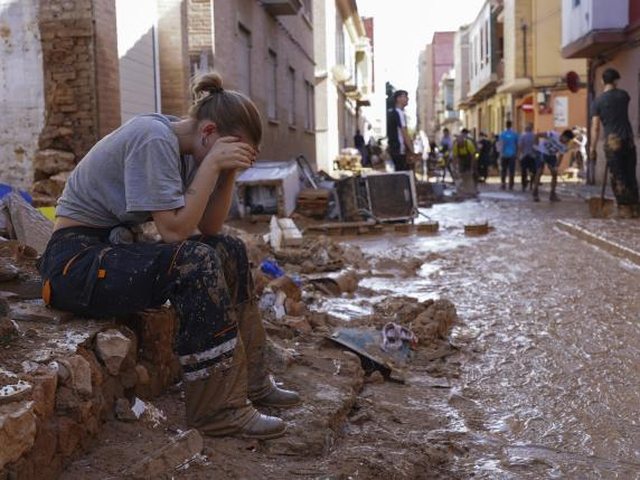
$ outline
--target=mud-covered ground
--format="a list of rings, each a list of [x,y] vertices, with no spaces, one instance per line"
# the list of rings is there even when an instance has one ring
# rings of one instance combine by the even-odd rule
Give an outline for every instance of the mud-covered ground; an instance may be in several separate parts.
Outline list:
[[[354,296],[318,300],[314,308],[331,313],[336,319],[310,333],[276,339],[278,344],[297,352],[278,376],[289,386],[300,389],[306,405],[282,414],[290,426],[290,435],[276,441],[256,442],[237,439],[205,439],[205,454],[171,475],[175,478],[302,478],[635,478],[640,477],[640,371],[637,367],[640,336],[638,287],[640,271],[635,265],[598,250],[560,231],[554,225],[556,218],[584,218],[588,214],[584,200],[566,195],[560,203],[532,203],[528,194],[500,192],[488,185],[478,201],[441,204],[422,212],[440,222],[440,232],[435,236],[390,234],[339,239],[346,244],[361,247],[367,266],[358,270],[360,284]],[[444,298],[454,302],[459,317],[448,339],[421,346],[407,370],[405,385],[364,375],[357,358],[322,340],[323,333],[350,319],[361,326],[365,317],[375,323],[373,306],[391,297],[411,296],[415,303]],[[149,422],[110,422],[90,452],[76,460],[62,476],[68,479],[120,478],[126,466],[161,447],[177,430],[185,430],[180,388],[175,388],[153,403],[168,416],[154,428]],[[485,236],[465,237],[463,224],[488,220],[495,229]]]

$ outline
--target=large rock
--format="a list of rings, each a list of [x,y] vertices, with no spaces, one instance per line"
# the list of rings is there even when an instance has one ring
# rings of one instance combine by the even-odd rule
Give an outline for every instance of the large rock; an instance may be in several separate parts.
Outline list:
[[[20,332],[18,326],[16,322],[6,317],[2,317],[0,320],[0,345],[7,343],[11,341],[18,336]]]
[[[38,254],[42,254],[53,231],[53,223],[48,219],[39,211],[27,202],[16,192],[11,192],[2,199],[8,210],[11,223],[15,237],[19,242],[35,249]]]
[[[64,376],[59,374],[62,381],[71,387],[79,394],[86,397],[91,395],[92,393],[91,368],[89,362],[83,357],[79,355],[73,355],[68,357],[59,359],[58,361],[69,374],[69,378],[64,378]]]
[[[98,356],[104,363],[108,372],[112,375],[118,375],[122,363],[129,352],[131,345],[131,340],[118,330],[111,329],[106,331],[96,334],[96,352]]]
[[[75,155],[70,152],[52,149],[38,151],[33,160],[33,166],[36,179],[41,179],[50,177],[64,171],[71,171],[75,166]]]
[[[9,281],[14,279],[19,276],[20,270],[13,263],[10,259],[4,258],[0,258],[0,282],[4,282]]]
[[[9,463],[17,460],[34,445],[36,430],[36,418],[33,412],[33,402],[27,401],[0,406],[0,469]]]
[[[52,177],[34,182],[32,188],[32,192],[51,197],[58,198],[62,193],[71,172],[67,172],[65,171],[52,176]]]

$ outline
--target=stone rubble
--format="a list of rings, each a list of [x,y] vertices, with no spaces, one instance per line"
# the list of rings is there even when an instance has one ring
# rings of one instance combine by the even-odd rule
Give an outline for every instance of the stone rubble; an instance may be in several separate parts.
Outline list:
[[[40,300],[8,293],[0,295],[0,327],[0,342],[6,342],[10,348],[0,351],[0,362],[7,370],[0,372],[0,388],[23,381],[32,387],[19,398],[0,407],[0,440],[12,441],[15,447],[0,454],[0,475],[29,479],[57,477],[76,452],[86,449],[90,440],[99,433],[104,422],[115,419],[128,423],[142,421],[156,427],[167,421],[165,414],[147,401],[165,392],[180,379],[180,367],[172,348],[178,319],[170,307],[147,311],[127,318],[100,321],[77,318],[44,306]],[[273,279],[255,271],[256,289],[261,297],[266,329],[270,335],[266,353],[268,366],[277,375],[285,375],[287,382],[294,388],[304,385],[309,399],[305,406],[305,422],[300,422],[296,409],[281,413],[292,429],[285,438],[272,441],[265,448],[270,452],[287,455],[321,455],[328,451],[356,402],[365,382],[374,384],[386,381],[378,371],[366,377],[359,356],[324,342],[333,329],[345,322],[324,313],[315,312],[310,308],[320,295],[351,296],[358,290],[358,281],[370,267],[369,262],[357,248],[339,245],[326,237],[304,238],[301,246],[273,252],[259,238],[243,234],[254,266],[265,258],[276,258],[286,272],[285,276]],[[414,329],[421,341],[446,336],[455,319],[455,307],[445,300],[417,303],[412,299],[390,298],[375,306],[373,316],[353,320],[353,325],[366,324],[380,328],[390,319]],[[197,431],[189,431],[168,442],[166,446],[122,473],[136,478],[151,478],[168,475],[202,453],[203,439]],[[33,275],[35,255],[30,255],[18,246],[4,248],[0,242],[0,258],[16,265],[19,280]],[[317,381],[308,386],[310,371]],[[0,279],[0,290],[11,284]],[[358,421],[367,422],[364,414]],[[269,296],[273,303],[263,302]],[[314,283],[311,279],[325,279]]]

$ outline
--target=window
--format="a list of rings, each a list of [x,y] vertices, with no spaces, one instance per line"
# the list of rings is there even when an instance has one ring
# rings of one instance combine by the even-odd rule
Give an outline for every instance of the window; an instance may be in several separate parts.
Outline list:
[[[267,114],[269,120],[277,120],[277,56],[275,52],[269,49],[268,54],[268,67],[266,83],[267,85]]]
[[[491,33],[490,27],[489,20],[486,20],[485,25],[485,63],[489,64],[490,58],[490,31]]]
[[[336,52],[336,64],[341,65],[345,65],[346,54],[345,51],[345,37],[341,18],[338,12],[336,15],[336,46],[335,44]]]
[[[296,117],[295,110],[296,106],[295,85],[295,70],[293,67],[289,67],[288,72],[288,93],[289,97],[288,106],[288,120],[290,126],[295,126],[296,122]]]
[[[484,52],[485,44],[485,29],[481,27],[480,32],[480,62],[481,66],[483,66],[485,62],[485,50]]]
[[[312,83],[305,80],[305,130],[310,131],[315,130],[315,122],[314,118],[315,112],[315,104],[314,87]]]
[[[238,60],[238,90],[243,93],[250,96],[251,92],[251,32],[239,23],[237,36],[238,52],[237,50]]]

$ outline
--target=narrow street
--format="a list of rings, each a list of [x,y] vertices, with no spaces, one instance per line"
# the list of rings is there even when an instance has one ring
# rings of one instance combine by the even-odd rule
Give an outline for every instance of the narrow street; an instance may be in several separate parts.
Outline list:
[[[588,219],[586,204],[569,185],[560,203],[532,203],[528,194],[503,192],[486,185],[479,201],[442,204],[422,211],[441,224],[438,236],[363,236],[342,241],[360,247],[373,266],[370,272],[360,272],[360,286],[355,297],[327,300],[320,307],[343,319],[372,313],[370,306],[392,296],[408,296],[421,300],[447,298],[455,304],[459,318],[449,338],[454,350],[445,358],[430,360],[419,353],[410,366],[407,383],[365,383],[347,417],[323,451],[292,451],[291,445],[305,445],[318,424],[311,425],[308,412],[295,411],[283,417],[294,426],[286,448],[236,439],[205,439],[207,461],[176,474],[176,478],[372,478],[634,478],[640,474],[640,431],[637,418],[640,375],[636,367],[640,334],[636,288],[640,270],[635,264],[597,249],[556,228],[556,219]],[[117,470],[96,466],[107,458],[113,463],[115,443],[133,441],[134,431],[143,442],[155,437],[139,435],[140,428],[116,423],[116,430],[105,436],[94,453],[72,464],[63,478],[104,478]],[[496,229],[484,236],[465,237],[462,225],[486,219]],[[156,404],[179,424],[182,411],[169,411],[181,401],[175,391],[160,399]],[[293,381],[311,403],[314,371]],[[128,463],[126,442],[116,457],[124,464]],[[609,220],[613,227],[632,220]],[[405,274],[417,267],[415,276]]]
[[[639,268],[590,246],[556,229],[555,218],[578,218],[589,214],[582,200],[565,198],[560,204],[534,204],[520,195],[485,194],[479,203],[449,204],[434,208],[432,217],[445,225],[444,235],[452,237],[452,248],[435,249],[439,257],[428,264],[427,273],[412,293],[418,297],[430,295],[449,297],[455,304],[462,321],[451,339],[464,350],[459,380],[455,382],[448,401],[454,426],[463,434],[458,441],[466,453],[455,460],[452,471],[463,477],[476,473],[491,479],[499,475],[587,478],[631,478],[640,472],[638,415],[640,375],[637,368],[640,327],[637,321]],[[486,217],[496,228],[490,235],[468,241],[461,236],[463,222]],[[417,255],[428,255],[435,250],[428,240],[395,246],[397,255],[418,251]]]

